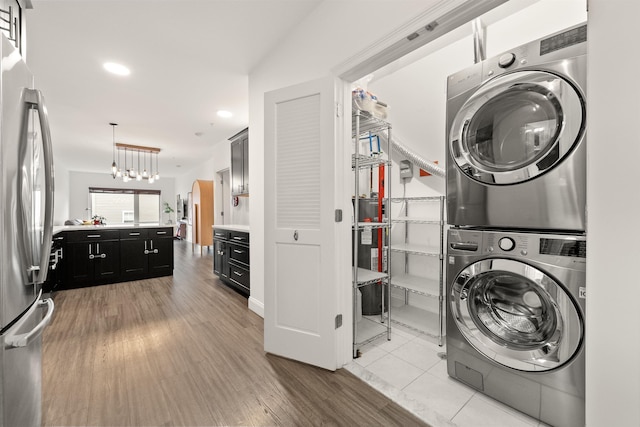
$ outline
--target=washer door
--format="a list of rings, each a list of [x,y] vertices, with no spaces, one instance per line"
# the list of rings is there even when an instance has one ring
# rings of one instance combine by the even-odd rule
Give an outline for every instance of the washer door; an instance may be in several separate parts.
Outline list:
[[[451,314],[460,331],[471,345],[485,356],[504,366],[523,371],[547,371],[558,367],[569,361],[580,348],[584,329],[582,318],[571,296],[552,278],[540,270],[525,263],[507,259],[487,259],[471,264],[458,274],[453,283],[449,297]]]
[[[523,182],[542,174],[560,162],[581,139],[584,132],[586,115],[583,96],[571,84],[556,74],[539,71],[519,71],[499,76],[484,85],[466,101],[455,118],[450,129],[449,144],[451,155],[463,173],[482,183],[503,185]]]

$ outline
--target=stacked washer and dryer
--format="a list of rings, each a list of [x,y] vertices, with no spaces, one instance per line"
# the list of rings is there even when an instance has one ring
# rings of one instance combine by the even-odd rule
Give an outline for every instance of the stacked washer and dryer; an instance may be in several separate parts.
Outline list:
[[[449,375],[489,396],[553,426],[583,426],[585,422],[585,350],[586,178],[586,24],[582,24],[514,49],[500,56],[483,61],[449,77],[447,99],[447,215],[450,226],[447,249],[447,359]]]

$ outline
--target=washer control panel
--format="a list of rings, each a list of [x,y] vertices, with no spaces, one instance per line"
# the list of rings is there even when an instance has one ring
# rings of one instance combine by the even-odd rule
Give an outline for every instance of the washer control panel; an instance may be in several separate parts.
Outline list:
[[[506,68],[510,66],[515,62],[516,56],[514,53],[508,53],[500,56],[498,60],[498,66],[501,68]]]
[[[505,251],[510,251],[514,249],[515,245],[515,243],[513,239],[509,237],[504,237],[499,240],[498,244],[500,248],[501,249]]]

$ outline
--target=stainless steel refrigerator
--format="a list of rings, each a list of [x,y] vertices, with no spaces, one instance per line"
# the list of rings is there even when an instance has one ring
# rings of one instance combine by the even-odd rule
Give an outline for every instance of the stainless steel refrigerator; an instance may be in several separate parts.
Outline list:
[[[53,199],[53,166],[51,141],[46,110],[41,93],[33,88],[34,78],[19,53],[4,35],[0,35],[0,168],[0,198],[2,205],[0,212],[0,337],[2,344],[0,355],[0,424],[4,426],[39,426],[41,422],[42,392],[42,332],[52,318],[54,306],[52,299],[42,299],[41,286],[47,275],[52,237]]]

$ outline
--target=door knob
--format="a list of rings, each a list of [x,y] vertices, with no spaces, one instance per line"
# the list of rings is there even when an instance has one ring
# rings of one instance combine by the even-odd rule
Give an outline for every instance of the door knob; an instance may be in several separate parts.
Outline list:
[[[293,236],[294,240],[297,241],[299,236],[298,233],[297,229],[296,231],[295,229]]]

